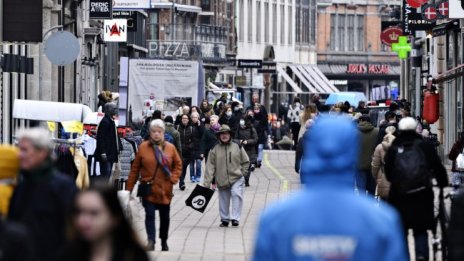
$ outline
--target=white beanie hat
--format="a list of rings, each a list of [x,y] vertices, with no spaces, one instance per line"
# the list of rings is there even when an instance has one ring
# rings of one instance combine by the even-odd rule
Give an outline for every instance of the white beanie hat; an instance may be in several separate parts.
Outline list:
[[[417,127],[417,122],[414,118],[410,117],[406,117],[402,119],[401,119],[398,125],[400,131],[406,131],[410,130],[411,131],[415,131]]]

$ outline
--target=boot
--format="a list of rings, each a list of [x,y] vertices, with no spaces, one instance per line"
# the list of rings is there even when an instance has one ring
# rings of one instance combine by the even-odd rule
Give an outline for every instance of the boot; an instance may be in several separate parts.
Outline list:
[[[148,251],[154,251],[155,249],[155,242],[151,240],[148,240],[148,242],[146,246],[145,245],[145,250]]]
[[[167,240],[162,240],[162,251],[169,251],[169,246],[168,248]]]

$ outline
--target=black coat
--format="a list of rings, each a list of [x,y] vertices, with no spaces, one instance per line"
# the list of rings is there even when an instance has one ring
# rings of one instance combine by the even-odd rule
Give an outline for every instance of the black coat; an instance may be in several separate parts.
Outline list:
[[[97,160],[101,160],[100,154],[106,154],[108,161],[113,162],[118,162],[118,157],[119,153],[122,149],[122,145],[120,140],[117,134],[115,123],[109,116],[105,116],[101,121],[98,127],[97,138],[97,145],[95,153]]]
[[[217,144],[218,140],[216,134],[209,128],[204,131],[201,141],[200,148],[201,155],[202,154],[206,157],[211,149]]]
[[[435,149],[428,143],[422,140],[422,137],[414,131],[406,131],[404,132],[398,132],[396,138],[392,144],[385,157],[385,171],[387,179],[392,183],[388,200],[399,212],[406,228],[421,229],[431,229],[434,225],[434,196],[432,187],[410,194],[402,194],[394,181],[399,179],[393,171],[395,158],[400,147],[413,141],[419,141],[419,146],[423,151],[426,158],[427,165],[427,169],[431,171],[430,173],[424,173],[424,174],[436,179],[439,186],[444,187],[448,185],[448,178],[447,173]]]
[[[239,123],[240,119],[235,117],[233,114],[230,118],[225,117],[227,116],[222,116],[219,120],[219,124],[223,125],[224,124],[228,125],[234,134],[235,134],[239,126]]]
[[[464,260],[464,199],[464,192],[461,188],[460,192],[453,200],[451,211],[451,216],[449,228],[449,261],[460,261]]]
[[[18,224],[10,222],[3,221],[0,217],[0,261],[14,261],[35,260],[32,250],[32,246],[30,236],[29,236],[25,227]]]
[[[28,178],[21,182],[15,189],[11,202],[8,219],[17,222],[25,226],[28,231],[28,234],[33,244],[33,249],[37,260],[54,260],[56,254],[60,252],[65,246],[66,242],[67,224],[67,219],[71,209],[77,190],[74,181],[64,175],[51,170],[45,172],[44,177],[38,180],[32,180]]]
[[[258,141],[258,136],[256,130],[251,126],[247,126],[247,127],[238,129],[235,135],[235,140],[238,144],[242,145],[240,141],[245,140],[247,141],[247,144],[243,146],[249,158],[251,163],[255,163],[257,159],[256,145]]]
[[[201,143],[202,138],[205,131],[205,128],[203,124],[192,124],[193,130],[193,156],[197,159],[199,159],[202,153],[200,149]]]
[[[179,132],[181,141],[182,153],[182,157],[184,161],[193,159],[195,153],[194,144],[195,146],[194,139],[194,135],[195,137],[194,131],[194,127],[190,125],[185,126],[181,124],[178,128],[177,131]]]

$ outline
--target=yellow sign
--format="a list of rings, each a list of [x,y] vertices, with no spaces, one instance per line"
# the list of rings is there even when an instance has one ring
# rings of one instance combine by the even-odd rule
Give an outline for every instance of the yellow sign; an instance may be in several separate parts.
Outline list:
[[[56,124],[57,123],[53,122],[48,121],[48,123],[47,121],[48,127],[50,131],[51,132],[55,132],[56,128]]]
[[[65,132],[72,133],[82,133],[84,129],[83,123],[82,123],[78,121],[64,121],[66,122],[61,122],[62,125],[65,131]]]

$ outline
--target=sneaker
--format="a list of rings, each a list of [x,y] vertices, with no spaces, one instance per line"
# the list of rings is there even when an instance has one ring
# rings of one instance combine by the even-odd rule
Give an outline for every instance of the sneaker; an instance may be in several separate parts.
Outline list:
[[[232,220],[232,226],[234,227],[238,227],[239,225],[239,221],[235,220]]]
[[[191,183],[195,183],[196,182],[196,178],[193,176],[191,176]]]
[[[151,240],[148,240],[148,242],[146,246],[145,247],[145,251],[154,251],[155,249],[155,242]]]
[[[262,164],[261,162],[258,162],[256,166],[256,168],[261,168]]]
[[[162,240],[162,251],[169,251],[169,246],[168,248],[167,240]]]
[[[229,222],[223,221],[222,221],[220,225],[220,227],[228,227],[229,226]]]
[[[182,185],[179,187],[181,191],[184,191],[186,188],[186,186],[184,185]]]

